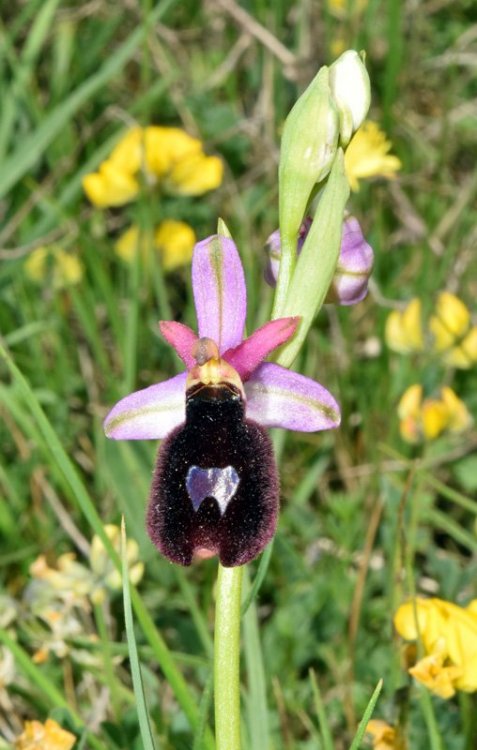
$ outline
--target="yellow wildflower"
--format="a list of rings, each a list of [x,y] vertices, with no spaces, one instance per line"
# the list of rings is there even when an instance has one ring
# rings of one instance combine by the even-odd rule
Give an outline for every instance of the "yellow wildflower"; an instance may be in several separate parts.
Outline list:
[[[366,8],[368,4],[368,0],[327,0],[327,10],[335,16],[339,18],[343,18],[351,14],[357,15],[363,12]]]
[[[83,177],[83,187],[88,197],[93,204],[102,208],[110,206],[121,206],[131,201],[137,196],[140,186],[138,179],[134,176],[125,171],[120,170],[111,160],[106,160],[101,164],[97,173],[91,173]]]
[[[55,568],[49,566],[44,556],[38,557],[30,567],[30,571],[36,580],[48,585],[57,598],[68,605],[84,607],[86,596],[95,603],[101,603],[106,595],[105,589],[117,590],[121,588],[121,576],[109,556],[100,538],[95,534],[91,543],[89,562],[90,568],[76,561],[75,553],[65,553],[58,558]],[[144,574],[144,564],[138,561],[139,551],[137,541],[128,538],[127,549],[131,583],[137,584]],[[120,528],[111,524],[104,527],[105,532],[118,553],[120,553]],[[53,630],[57,619],[54,607],[50,602],[51,598],[47,591],[44,598],[49,606],[41,614]]]
[[[372,746],[373,750],[404,750],[405,746],[404,742],[398,735],[396,729],[386,722],[382,720],[373,719],[368,722],[366,728],[366,733],[370,735],[372,740]]]
[[[416,443],[422,440],[434,440],[446,431],[456,434],[463,432],[472,424],[472,418],[464,403],[449,386],[441,388],[439,398],[433,398],[423,399],[423,390],[421,385],[415,384],[407,389],[401,398],[397,410],[400,421],[400,430],[402,438],[408,443]]]
[[[129,263],[133,261],[139,248],[144,263],[147,262],[154,244],[154,240],[151,232],[141,231],[137,225],[133,225],[120,235],[115,244],[114,248],[117,255],[124,261]]]
[[[164,269],[170,271],[187,264],[191,262],[192,258],[193,250],[196,240],[195,234],[192,228],[184,222],[171,220],[165,220],[160,224],[155,233],[155,243],[160,253]]]
[[[455,681],[462,676],[462,668],[454,666],[445,666],[444,664],[446,657],[442,651],[437,651],[429,655],[418,661],[415,666],[409,669],[409,673],[419,682],[429,689],[433,693],[444,699],[450,699],[455,693]]]
[[[403,311],[395,310],[390,313],[386,321],[385,332],[385,340],[389,348],[400,353],[409,353],[423,350],[424,344],[422,325],[422,308],[421,301],[417,298],[412,298]]]
[[[343,34],[339,33],[335,38],[331,40],[329,47],[330,56],[334,59],[340,56],[348,47],[346,38]],[[339,17],[338,13],[334,14]]]
[[[121,589],[122,585],[121,575],[110,558],[99,536],[94,535],[91,546],[90,555],[90,562],[91,568],[97,580],[97,585],[91,596],[94,603],[101,603],[106,596],[105,588],[116,590]],[[141,579],[144,573],[144,563],[138,562],[139,554],[139,548],[137,542],[132,539],[127,539],[126,555],[128,563],[130,581],[136,585]],[[121,532],[118,526],[110,524],[103,527],[115,550],[120,554],[121,548]]]
[[[345,171],[352,191],[359,191],[359,180],[375,177],[383,177],[387,179],[392,179],[396,176],[396,172],[401,168],[401,162],[396,156],[388,153],[392,147],[391,142],[387,140],[385,135],[376,123],[371,121],[365,121],[352,138],[345,152],[344,160],[345,164]]]
[[[205,155],[200,140],[192,137],[179,128],[171,127],[150,126],[145,128],[135,127],[129,130],[113,150],[109,158],[100,165],[97,172],[86,175],[83,179],[83,187],[91,202],[100,207],[124,205],[138,196],[141,182],[149,184],[159,183],[166,191],[180,195],[200,195],[219,186],[223,176],[223,163],[218,157]]]
[[[394,620],[395,627],[399,634],[408,641],[420,639],[426,655],[408,671],[419,681],[440,697],[449,698],[458,690],[473,692],[477,690],[477,600],[465,608],[437,598],[427,599],[418,598],[404,604],[397,610]]]
[[[446,407],[448,414],[448,418],[447,429],[453,433],[459,433],[465,431],[472,423],[472,418],[467,408],[462,400],[457,397],[455,393],[451,388],[446,386],[441,388],[441,398]]]
[[[67,604],[74,604],[81,603],[90,592],[94,584],[94,580],[91,572],[83,564],[76,562],[76,557],[74,553],[65,553],[58,558],[56,564],[56,569],[49,566],[44,555],[40,555],[30,566],[30,572],[35,579],[46,582]]]
[[[423,435],[426,440],[433,440],[443,433],[448,425],[449,418],[447,406],[442,400],[436,399],[427,399],[423,402],[421,410],[421,422]]]
[[[471,319],[469,310],[459,298],[445,290],[438,295],[435,315],[431,316],[429,323],[429,328],[434,337],[434,349],[443,356],[444,361],[448,364],[463,369],[467,369],[477,362],[477,326],[471,327]]]
[[[196,236],[193,229],[185,222],[173,220],[165,220],[155,229],[154,233],[141,233],[137,225],[133,225],[120,236],[115,245],[115,250],[118,256],[126,262],[132,262],[139,246],[144,263],[148,263],[153,249],[157,251],[161,259],[163,267],[166,271],[171,271],[183,265],[190,263],[194,246],[196,241]]]
[[[43,724],[38,721],[26,721],[23,733],[16,740],[14,744],[15,750],[71,750],[76,742],[76,737],[71,733],[65,730],[55,720],[49,719]]]
[[[405,391],[399,402],[397,409],[398,416],[400,420],[400,430],[402,438],[407,442],[411,443],[415,443],[419,442],[421,436],[420,429],[421,407],[422,403],[423,391],[422,385],[414,384]]]
[[[81,281],[83,274],[83,267],[80,261],[76,255],[67,252],[57,245],[39,247],[33,251],[25,262],[25,270],[30,279],[39,284],[49,278],[54,289],[57,290],[77,284]]]

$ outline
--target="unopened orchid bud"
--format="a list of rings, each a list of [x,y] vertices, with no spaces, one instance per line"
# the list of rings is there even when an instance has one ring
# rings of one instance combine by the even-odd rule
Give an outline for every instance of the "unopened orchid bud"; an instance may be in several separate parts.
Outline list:
[[[267,260],[264,272],[264,276],[266,283],[273,287],[276,285],[280,266],[281,252],[281,239],[280,230],[276,229],[268,238],[265,245],[265,251],[267,255]],[[298,235],[297,250],[298,255],[301,250],[312,223],[311,217],[306,217],[300,227]]]
[[[334,276],[324,303],[336,303],[344,305],[351,305],[361,301],[367,294],[369,277],[373,266],[373,250],[364,238],[358,220],[352,216],[348,216],[343,223],[340,253]],[[264,275],[267,283],[274,287],[277,281],[281,254],[280,233],[278,229],[269,236],[266,245],[266,250],[268,257]],[[300,253],[313,221],[307,217],[300,227],[296,251]]]
[[[308,87],[295,104],[287,118],[283,129],[279,173],[280,228],[285,242],[292,236],[296,237],[303,219],[314,186],[328,176],[336,154],[339,132],[338,112],[330,92],[328,67],[322,67]]]
[[[347,50],[329,68],[329,81],[331,93],[338,109],[340,126],[340,138],[343,146],[347,145],[351,137],[358,129],[364,121],[370,105],[370,80],[362,58],[355,50]]]
[[[374,258],[373,250],[364,238],[358,220],[352,216],[348,216],[343,223],[341,246],[338,262],[333,279],[324,303],[337,303],[343,305],[351,305],[362,301],[368,292],[368,280],[372,270]]]

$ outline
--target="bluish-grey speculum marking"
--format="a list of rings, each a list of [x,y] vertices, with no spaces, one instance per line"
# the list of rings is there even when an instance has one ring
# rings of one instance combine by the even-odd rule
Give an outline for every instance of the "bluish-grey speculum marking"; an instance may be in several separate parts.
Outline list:
[[[237,472],[232,465],[224,468],[213,467],[204,469],[197,466],[191,466],[188,471],[186,479],[186,485],[187,491],[192,503],[194,510],[197,511],[205,498],[215,498],[222,516],[224,514],[230,502],[236,493],[240,480]]]

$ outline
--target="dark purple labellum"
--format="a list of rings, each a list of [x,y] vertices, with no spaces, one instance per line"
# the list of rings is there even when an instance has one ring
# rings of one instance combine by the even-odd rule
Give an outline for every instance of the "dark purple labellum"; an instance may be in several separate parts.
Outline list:
[[[190,565],[195,551],[217,553],[223,565],[229,567],[245,564],[258,555],[273,536],[276,528],[279,502],[279,482],[270,439],[262,426],[245,418],[244,405],[238,389],[228,383],[212,386],[199,384],[187,391],[186,422],[167,437],[160,449],[153,480],[147,518],[148,532],[153,542],[168,559],[183,565]]]

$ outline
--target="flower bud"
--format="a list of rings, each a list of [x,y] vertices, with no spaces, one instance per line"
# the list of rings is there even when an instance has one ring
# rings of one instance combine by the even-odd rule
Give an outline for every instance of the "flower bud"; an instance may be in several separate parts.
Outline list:
[[[351,305],[362,301],[368,292],[368,280],[372,270],[374,258],[372,247],[364,239],[359,223],[355,217],[349,215],[343,223],[341,247],[337,265],[333,279],[324,303],[337,303],[343,305]]]
[[[324,303],[336,303],[344,305],[352,305],[362,300],[366,296],[368,287],[368,280],[373,264],[373,250],[364,238],[359,223],[355,217],[349,215],[343,223],[340,253],[334,276]],[[266,250],[268,257],[267,264],[264,275],[267,283],[274,287],[278,276],[281,252],[280,233],[277,229],[269,237],[266,244]],[[300,227],[298,238],[297,250],[299,254],[311,227],[312,221],[308,216]]]
[[[297,101],[286,119],[282,137],[279,173],[280,227],[284,240],[297,235],[304,216],[314,186],[325,178],[329,173],[336,154],[339,132],[338,112],[331,96],[328,79],[329,73],[327,67],[323,67]]]
[[[347,145],[352,135],[363,123],[370,105],[370,83],[369,76],[361,56],[355,50],[347,50],[329,68],[329,82],[331,93],[339,112],[340,132],[341,142],[343,146]]]

